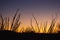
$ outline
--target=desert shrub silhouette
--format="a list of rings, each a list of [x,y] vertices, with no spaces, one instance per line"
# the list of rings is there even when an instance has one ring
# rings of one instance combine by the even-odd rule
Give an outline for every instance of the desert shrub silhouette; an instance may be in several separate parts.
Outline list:
[[[31,23],[30,24],[31,28],[27,27],[29,28],[26,28],[25,33],[23,28],[22,27],[23,31],[21,29],[22,33],[19,32],[19,34],[17,31],[21,24],[21,20],[20,22],[21,18],[20,20],[21,14],[17,15],[19,11],[19,10],[18,8],[13,18],[11,24],[11,28],[9,25],[10,20],[9,19],[11,18],[7,17],[4,19],[1,13],[0,18],[0,39],[4,40],[2,39],[9,40],[30,40],[28,39],[33,40],[45,40],[50,39],[51,40],[58,39],[60,36],[59,32],[60,33],[58,30],[57,33],[59,34],[52,34],[56,23],[56,17],[54,18],[52,18],[51,24],[49,28],[47,34],[46,32],[46,28],[48,24],[46,23],[48,22],[44,23],[44,27],[43,30],[44,28],[43,33],[40,33],[40,29],[42,28],[39,28],[39,25],[34,15],[32,15],[32,16],[36,23],[38,31],[38,32],[37,34],[32,23],[32,19],[31,18]],[[59,23],[57,27],[60,29],[60,25]],[[55,32],[54,31],[54,33],[55,33]]]
[[[12,19],[11,25],[9,25],[10,19],[11,18],[7,17],[4,19],[1,13],[0,18],[0,30],[7,30],[17,32],[19,31],[17,31],[21,24],[21,23],[20,19],[21,21],[20,17],[21,19],[21,14],[18,14],[19,10],[18,8],[15,14]],[[56,25],[56,21],[57,15],[54,19],[52,15],[52,20],[49,28],[47,33],[56,33],[52,31],[54,31],[55,23]],[[30,22],[31,30],[28,26],[28,28],[26,28],[25,32],[28,33],[29,32],[30,33],[31,32],[36,33],[36,29],[35,31],[33,24],[32,26],[32,18],[31,20],[31,24]],[[39,33],[41,33],[40,30],[42,28],[39,28],[39,24],[36,19],[34,15],[32,14],[33,19],[34,19],[37,26],[38,32]],[[42,27],[43,31],[42,32],[45,33],[46,33],[47,29],[46,31],[47,28],[47,24],[48,26],[47,21],[44,25],[43,29]],[[24,29],[22,27],[23,31],[21,30],[24,34]],[[59,25],[60,25],[60,24],[59,23]],[[29,30],[28,31],[28,29],[29,29]],[[58,31],[57,32],[58,34]]]
[[[15,14],[11,23],[11,28],[9,25],[9,18],[7,16],[5,19],[1,16],[3,15],[0,15],[0,22],[1,20],[0,25],[0,30],[9,30],[10,27],[10,31],[16,31],[20,25],[21,21],[20,23],[20,15],[22,14],[17,15],[17,14],[19,10],[18,8]]]

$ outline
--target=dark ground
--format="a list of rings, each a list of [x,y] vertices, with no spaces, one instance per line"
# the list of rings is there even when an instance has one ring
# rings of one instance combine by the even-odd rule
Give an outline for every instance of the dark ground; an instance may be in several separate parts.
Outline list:
[[[57,34],[40,34],[31,32],[29,33],[19,33],[8,31],[0,31],[0,40],[59,40],[60,38],[60,34],[59,33]]]

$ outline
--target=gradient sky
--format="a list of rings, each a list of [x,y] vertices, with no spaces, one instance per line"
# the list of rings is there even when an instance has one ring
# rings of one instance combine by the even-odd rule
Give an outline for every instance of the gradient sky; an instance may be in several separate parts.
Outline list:
[[[12,17],[15,13],[15,12],[17,9],[18,7],[21,11],[22,9],[21,18],[22,24],[27,25],[25,24],[30,25],[27,23],[30,23],[30,19],[32,18],[32,14],[34,14],[34,15],[38,21],[38,22],[43,21],[47,20],[45,21],[50,20],[51,20],[51,15],[57,13],[58,15],[58,19],[60,19],[59,16],[60,18],[60,0],[0,0],[0,15],[2,12],[3,16],[8,16]]]

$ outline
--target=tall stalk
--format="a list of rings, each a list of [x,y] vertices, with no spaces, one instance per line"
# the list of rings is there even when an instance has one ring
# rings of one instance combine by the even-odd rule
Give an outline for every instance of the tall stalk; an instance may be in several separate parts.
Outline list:
[[[39,26],[37,21],[34,15],[32,14],[33,17],[35,21],[39,32],[40,32]]]
[[[19,10],[18,8],[13,18],[11,26],[11,31],[12,29],[13,28],[16,17]]]
[[[1,21],[1,26],[0,30],[3,30],[4,28],[4,21],[2,15],[3,14],[0,15]]]
[[[53,30],[55,26],[57,15],[57,13],[54,19],[52,14],[52,19],[50,27],[48,31],[49,33],[53,33]]]
[[[34,28],[32,24],[32,18],[31,21],[31,27],[34,32],[35,32]]]

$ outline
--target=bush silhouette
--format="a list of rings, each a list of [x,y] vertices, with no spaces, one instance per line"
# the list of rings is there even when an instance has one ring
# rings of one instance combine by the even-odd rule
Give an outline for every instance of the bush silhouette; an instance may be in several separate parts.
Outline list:
[[[17,32],[19,31],[17,31],[21,24],[21,23],[20,19],[21,21],[20,17],[21,19],[21,14],[18,14],[19,10],[18,8],[15,14],[12,19],[11,25],[9,25],[10,19],[11,18],[7,17],[4,19],[1,13],[0,18],[0,30],[7,30]],[[43,27],[44,26],[42,29],[44,30],[42,32],[45,33],[57,33],[52,31],[54,31],[55,23],[56,25],[56,21],[57,15],[54,19],[52,15],[52,20],[50,26],[48,30],[48,32],[46,32],[47,30],[46,31],[47,27],[48,24],[46,23],[48,22],[44,23]],[[26,28],[25,32],[32,32],[36,33],[36,32],[33,25],[32,24],[32,18],[31,20],[31,24],[30,22],[31,29],[29,28],[30,27]],[[32,14],[33,19],[34,19],[37,26],[38,32],[39,33],[41,33],[40,30],[42,28],[39,28],[39,24],[36,19],[34,15]],[[24,30],[23,27],[21,31],[23,32],[24,32]],[[31,30],[27,30],[28,29],[29,29]],[[60,24],[59,23],[59,25],[60,25]],[[58,31],[57,32],[58,34]],[[22,30],[23,30],[23,31],[22,31]]]

